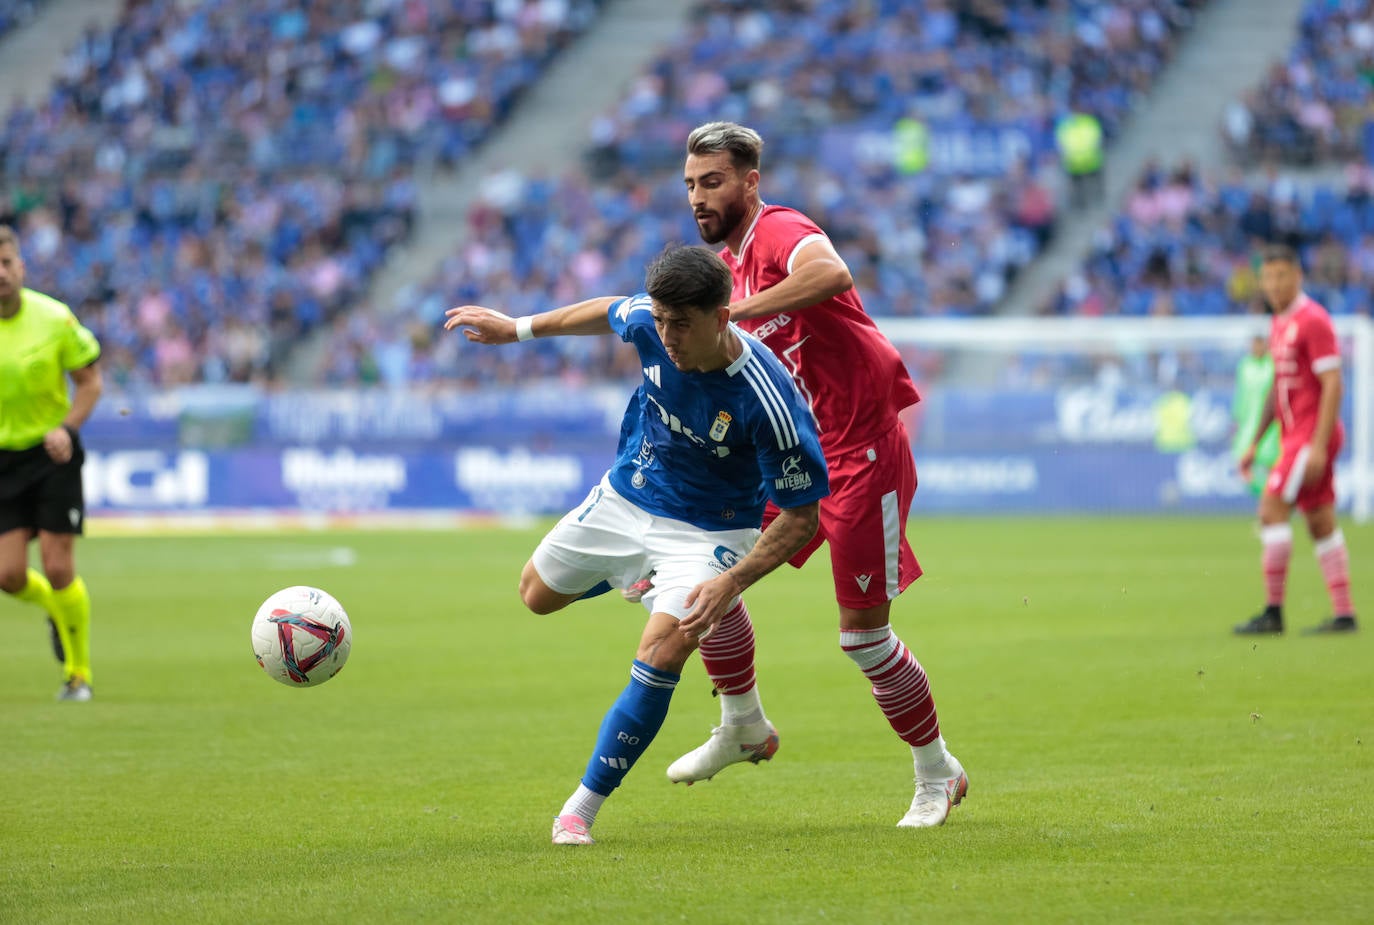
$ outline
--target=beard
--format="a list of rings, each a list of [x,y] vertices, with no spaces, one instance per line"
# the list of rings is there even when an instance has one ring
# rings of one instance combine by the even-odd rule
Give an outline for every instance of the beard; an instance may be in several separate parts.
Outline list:
[[[743,220],[747,211],[743,203],[738,201],[729,204],[719,214],[719,224],[712,232],[703,226],[699,218],[697,222],[698,231],[704,243],[711,245],[719,244],[728,238],[739,226]]]

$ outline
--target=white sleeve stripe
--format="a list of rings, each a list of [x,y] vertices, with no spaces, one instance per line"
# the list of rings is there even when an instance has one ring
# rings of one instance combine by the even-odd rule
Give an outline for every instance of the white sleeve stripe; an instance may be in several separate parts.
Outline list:
[[[1339,355],[1331,355],[1315,359],[1311,365],[1311,369],[1314,374],[1318,374],[1341,367],[1341,359]]]
[[[756,393],[773,429],[775,439],[780,448],[784,448],[784,441],[783,432],[780,426],[776,408],[771,403],[758,384],[758,372],[750,362],[742,371],[746,379]]]
[[[787,271],[789,275],[793,272],[793,267],[800,250],[809,244],[818,241],[828,241],[826,235],[819,233],[804,236],[794,247],[790,254],[786,263]]]
[[[784,450],[794,447],[799,443],[795,422],[782,396],[757,362],[750,362],[744,369],[744,374],[758,396],[773,427],[779,450]]]

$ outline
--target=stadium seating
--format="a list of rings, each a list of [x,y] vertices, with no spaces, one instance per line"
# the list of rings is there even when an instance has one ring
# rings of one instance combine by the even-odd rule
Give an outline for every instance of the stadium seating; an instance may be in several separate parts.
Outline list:
[[[485,137],[558,49],[593,19],[601,0],[554,3],[472,3],[459,0],[351,1],[306,5],[279,0],[145,0],[128,4],[115,28],[73,48],[51,96],[37,106],[12,108],[0,122],[0,166],[11,194],[0,206],[0,221],[16,222],[24,239],[29,284],[68,299],[105,343],[105,372],[116,383],[262,380],[278,374],[287,351],[308,331],[353,307],[390,247],[409,233],[414,210],[416,169],[457,162]]]
[[[697,241],[680,183],[683,142],[693,124],[730,118],[756,127],[766,136],[764,198],[801,208],[823,225],[853,270],[871,315],[985,314],[993,310],[1011,280],[1053,234],[1061,178],[1051,139],[1053,119],[1069,107],[1093,111],[1113,135],[1129,107],[1165,65],[1198,0],[1129,0],[1049,6],[1035,2],[817,2],[803,18],[790,3],[747,4],[713,0],[703,4],[690,33],[656,59],[608,116],[592,127],[591,182],[574,172],[563,178],[493,177],[487,203],[471,217],[470,240],[402,307],[404,314],[432,327],[448,305],[475,301],[523,314],[592,294],[637,291],[643,266],[666,241]],[[417,333],[426,346],[410,351],[404,338],[389,341],[390,363],[380,363],[372,348],[373,325],[341,320],[328,352],[335,381],[356,381],[384,368],[387,382],[438,376],[485,381],[516,375],[506,364],[536,362],[533,371],[579,378],[613,368],[615,352],[565,341],[522,350],[518,359]],[[864,147],[905,116],[929,125],[931,169],[905,171],[863,156]]]
[[[1350,166],[1341,185],[1317,181],[1305,186],[1278,172],[1249,177],[1237,172],[1218,178],[1199,177],[1185,163],[1169,171],[1154,165],[1147,168],[1081,268],[1061,285],[1043,311],[1048,314],[1131,315],[1164,314],[1192,315],[1250,311],[1256,309],[1257,283],[1254,260],[1262,243],[1281,241],[1297,247],[1307,268],[1306,289],[1334,313],[1370,313],[1374,278],[1374,177],[1367,166]]]
[[[1374,148],[1369,111],[1374,99],[1374,87],[1369,76],[1374,64],[1374,0],[1308,0],[1301,16],[1298,35],[1285,61],[1274,66],[1260,87],[1230,105],[1223,121],[1223,132],[1234,153],[1244,162],[1275,161],[1303,164],[1370,155]]]
[[[46,0],[0,0],[0,39],[4,38],[7,33],[28,23],[34,16]]]

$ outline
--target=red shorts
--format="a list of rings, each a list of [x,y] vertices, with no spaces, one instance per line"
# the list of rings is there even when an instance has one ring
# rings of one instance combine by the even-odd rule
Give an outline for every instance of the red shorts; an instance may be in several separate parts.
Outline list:
[[[827,456],[831,494],[820,501],[819,528],[813,540],[789,562],[799,569],[824,541],[829,543],[836,600],[842,606],[855,609],[873,608],[893,599],[923,573],[906,538],[906,524],[918,480],[906,428],[899,423],[890,432],[874,440],[868,447]],[[763,518],[765,528],[778,513],[770,503]]]
[[[1303,484],[1305,470],[1310,453],[1310,444],[1303,439],[1285,440],[1281,443],[1280,457],[1270,472],[1265,488],[1265,492],[1279,497],[1287,503],[1305,512],[1335,503],[1334,474],[1335,462],[1343,443],[1343,430],[1338,427],[1329,442],[1326,466],[1320,478],[1309,486]]]

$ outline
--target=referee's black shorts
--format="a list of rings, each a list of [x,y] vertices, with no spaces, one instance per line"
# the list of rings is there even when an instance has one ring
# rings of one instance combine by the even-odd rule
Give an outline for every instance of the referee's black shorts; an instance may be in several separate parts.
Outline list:
[[[29,449],[16,451],[0,449],[0,534],[18,528],[36,529],[55,533],[80,535],[83,531],[85,510],[81,470],[84,459],[84,451],[78,435],[73,432],[73,456],[66,464],[57,464],[49,456],[41,443]]]

